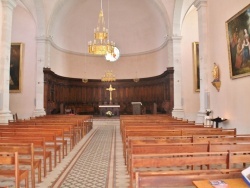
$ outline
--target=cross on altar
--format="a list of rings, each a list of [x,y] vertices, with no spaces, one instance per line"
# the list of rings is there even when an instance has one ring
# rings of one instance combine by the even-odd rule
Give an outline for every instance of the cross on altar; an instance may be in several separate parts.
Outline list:
[[[106,90],[108,90],[110,93],[110,103],[112,100],[112,91],[116,90],[114,87],[113,89],[111,83],[108,89],[107,87]]]

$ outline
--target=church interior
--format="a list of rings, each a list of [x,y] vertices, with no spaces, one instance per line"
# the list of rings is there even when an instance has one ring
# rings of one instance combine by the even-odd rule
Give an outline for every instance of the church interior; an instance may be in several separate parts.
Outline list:
[[[248,113],[250,109],[249,88],[250,74],[250,0],[125,0],[0,0],[0,179],[0,187],[61,187],[70,188],[81,187],[85,188],[170,187],[213,187],[216,180],[234,187],[249,187],[250,179],[245,177],[250,173],[250,142],[250,117]]]

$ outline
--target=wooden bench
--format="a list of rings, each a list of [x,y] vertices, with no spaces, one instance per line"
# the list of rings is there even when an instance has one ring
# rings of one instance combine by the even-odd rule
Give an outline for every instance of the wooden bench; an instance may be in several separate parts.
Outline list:
[[[178,187],[193,186],[193,181],[201,180],[205,179],[210,180],[224,179],[233,178],[240,178],[242,177],[241,172],[241,170],[237,169],[230,170],[226,169],[223,169],[219,170],[192,170],[174,171],[170,171],[148,172],[136,172],[135,175],[135,187],[138,188],[142,188],[163,187]]]
[[[221,135],[217,134],[219,135],[195,135],[191,136],[193,137],[193,141],[194,143],[198,143],[211,142],[209,141],[216,142],[233,142],[231,141],[238,142],[246,142],[244,141],[249,142],[250,140],[250,134],[244,134],[228,135]]]
[[[52,149],[54,157],[54,167],[56,167],[57,163],[57,153],[58,155],[59,164],[61,161],[61,145],[57,143],[56,135],[54,133],[42,132],[38,132],[40,133],[36,133],[37,137],[41,137],[45,139],[46,147],[47,148]],[[1,132],[0,130],[0,137],[21,137],[25,138],[34,137],[34,134],[31,134],[24,131],[25,132]]]
[[[122,136],[122,140],[125,141],[127,136],[127,133],[132,132],[149,132],[156,131],[161,132],[159,131],[176,130],[181,130],[180,134],[175,136],[189,136],[186,131],[193,131],[198,132],[199,130],[204,133],[205,132],[218,132],[223,130],[221,128],[217,129],[207,127],[197,126],[196,127],[184,125],[168,125],[170,126],[161,125],[153,126],[149,125],[145,125],[143,126],[127,126],[123,128],[125,129],[121,132]],[[232,132],[235,132],[235,130],[232,130]],[[230,130],[231,132],[231,129]],[[209,131],[206,131],[207,130]]]
[[[122,137],[125,138],[127,132],[136,131],[148,131],[165,130],[182,130],[182,135],[189,135],[185,132],[183,131],[187,130],[191,130],[191,131],[195,130],[197,132],[199,130],[203,131],[206,130],[210,131],[210,130],[214,131],[215,130],[222,130],[221,128],[217,129],[212,128],[210,127],[206,127],[194,125],[195,126],[185,125],[147,125],[135,126],[137,125],[130,126],[131,125],[124,127],[124,128],[121,133],[122,133]],[[234,128],[232,131],[235,132]]]
[[[181,167],[186,168],[186,166],[199,166],[203,165],[205,166],[209,166],[213,165],[214,168],[223,169],[221,168],[227,169],[231,169],[232,165],[235,164],[250,163],[250,155],[246,155],[246,153],[250,153],[250,149],[249,151],[239,152],[230,152],[232,151],[224,152],[206,152],[186,153],[182,153],[160,154],[156,154],[134,155],[131,156],[130,177],[131,186],[132,188],[135,176],[135,172],[139,172],[143,168],[157,168],[168,167],[178,169],[175,167]]]
[[[43,130],[41,131],[52,131],[56,133],[58,140],[57,138],[58,142],[60,139],[62,143],[63,153],[63,157],[67,155],[68,151],[67,147],[67,141],[69,141],[70,149],[71,150],[72,150],[75,144],[75,140],[76,134],[74,130],[73,129],[73,125],[65,125],[61,124],[57,125],[58,124],[54,124],[48,123],[50,124],[45,123],[41,123],[33,125],[29,123],[26,122],[25,124],[13,124],[9,126],[6,126],[0,127],[0,132],[2,129],[6,129],[5,130],[9,128],[16,130],[20,130],[37,131]]]
[[[31,175],[31,180],[32,188],[35,188],[35,169],[37,169],[38,177],[38,181],[36,182],[40,183],[41,181],[41,160],[39,159],[35,159],[34,156],[34,147],[32,143],[30,144],[14,143],[0,143],[0,152],[18,152],[20,156],[25,156],[21,158],[19,158],[19,164],[22,165],[26,165],[30,167]]]
[[[83,138],[82,133],[84,128],[80,126],[79,127],[77,122],[73,122],[69,120],[63,119],[58,120],[46,119],[35,119],[31,120],[19,122],[16,122],[9,125],[24,125],[40,127],[45,127],[58,128],[62,128],[65,136],[65,138],[69,139],[70,145],[70,150]]]
[[[120,116],[120,129],[122,132],[125,127],[131,125],[129,126],[137,125],[135,126],[152,125],[156,126],[159,125],[166,125],[164,126],[171,125],[188,125],[192,126],[194,125],[198,127],[198,125],[196,125],[187,121],[182,121],[178,120],[168,117],[163,116],[163,118],[159,118],[156,116],[155,116],[148,118],[136,118],[131,116],[130,119],[125,119]]]
[[[126,148],[126,157],[129,149],[130,150],[132,144],[146,144],[144,145],[151,144],[160,144],[181,143],[207,143],[212,142],[212,143],[216,142],[225,143],[245,143],[243,142],[249,143],[250,141],[250,135],[195,135],[191,136],[159,136],[153,137],[155,136],[149,137],[150,136],[145,137],[141,136],[142,137],[136,136],[138,137],[128,137],[128,144]]]
[[[76,123],[76,127],[81,129],[82,131],[82,137],[86,134],[92,129],[93,121],[93,115],[72,115],[44,115],[46,116],[41,116],[33,118],[30,119],[40,119],[48,121],[61,121],[72,122]]]
[[[162,154],[181,153],[186,153],[207,152],[224,152],[229,151],[229,150],[233,152],[244,151],[248,151],[250,148],[250,142],[246,143],[247,142],[241,143],[230,142],[222,143],[217,143],[219,142],[214,143],[208,142],[210,143],[181,143],[161,144],[132,144],[130,149],[128,152],[128,160],[127,158],[128,163],[127,164],[129,170],[131,162],[131,156],[133,155],[154,154]]]
[[[133,136],[127,138],[127,143],[125,146],[124,157],[125,155],[125,164],[127,164],[128,154],[132,144],[160,144],[177,143],[192,143],[193,141],[193,140],[192,136],[145,136],[147,137],[141,136]]]
[[[20,182],[24,180],[25,182],[25,188],[28,188],[29,186],[28,178],[29,176],[29,171],[27,170],[21,170],[19,166],[19,157],[18,152],[0,152],[0,165],[4,165],[5,167],[3,170],[1,167],[0,172],[0,178],[15,178],[15,186],[16,188],[20,188]],[[10,166],[14,166],[14,170],[6,169],[6,165]]]
[[[42,156],[43,165],[44,173],[44,177],[46,177],[47,173],[47,158],[48,160],[49,168],[49,172],[52,171],[52,158],[51,151],[48,151],[47,147],[46,146],[45,138],[41,137],[25,137],[25,138],[21,136],[15,136],[11,137],[0,137],[0,143],[33,143],[34,147],[34,155],[39,157]]]
[[[159,137],[166,136],[164,137],[171,136],[183,136],[202,135],[236,135],[236,129],[203,129],[205,130],[199,129],[186,129],[182,128],[184,129],[172,129],[174,130],[168,129],[162,129],[152,130],[150,131],[141,129],[129,130],[126,131],[126,135],[124,135],[123,142],[123,150],[124,158],[126,158],[126,148],[128,148],[128,138],[131,137],[155,137]]]
[[[79,135],[81,138],[86,134],[92,129],[93,120],[93,116],[92,115],[84,116],[72,115],[74,116],[66,115],[48,115],[44,116],[34,117],[30,118],[30,121],[39,122],[56,123],[67,123],[74,124],[74,129],[80,131],[80,135]]]
[[[67,140],[64,139],[64,134],[62,129],[51,129],[41,128],[37,128],[29,127],[31,128],[23,127],[20,128],[16,127],[3,126],[1,127],[0,128],[0,136],[2,132],[7,133],[5,132],[14,133],[29,133],[31,137],[32,136],[37,135],[37,136],[42,135],[49,135],[53,134],[55,137],[55,141],[57,145],[61,145],[62,151],[61,149],[63,159],[65,156],[66,149],[65,149],[67,146]],[[61,159],[61,155],[60,153],[60,157]]]

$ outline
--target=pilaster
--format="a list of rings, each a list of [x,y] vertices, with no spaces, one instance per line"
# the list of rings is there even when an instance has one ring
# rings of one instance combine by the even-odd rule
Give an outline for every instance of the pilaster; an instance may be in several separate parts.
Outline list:
[[[2,29],[0,45],[1,52],[0,57],[0,123],[4,124],[8,124],[8,120],[12,120],[14,118],[13,117],[9,109],[9,95],[10,97],[9,91],[10,69],[10,57],[11,39],[12,25],[12,21],[13,11],[16,5],[16,0],[0,0],[2,3]]]
[[[208,91],[208,64],[207,60],[208,54],[207,56],[208,51],[207,46],[208,48],[208,43],[207,39],[208,33],[207,26],[208,28],[207,13],[207,0],[197,0],[193,3],[197,9],[198,13],[198,19],[199,39],[199,54],[200,74],[200,109],[198,113],[197,114],[196,123],[203,123],[204,121],[206,109],[206,94]]]
[[[172,37],[173,51],[173,55],[172,53],[174,68],[174,107],[172,112],[172,116],[178,118],[184,118],[184,112],[182,102],[182,72],[181,53],[181,36],[174,36]]]
[[[48,45],[49,47],[49,42],[48,38],[44,36],[39,36],[41,37],[37,37],[37,57],[36,76],[36,92],[35,105],[35,109],[33,113],[33,116],[42,116],[46,114],[44,107],[44,76],[43,69],[45,66],[48,67],[50,66],[49,50]]]

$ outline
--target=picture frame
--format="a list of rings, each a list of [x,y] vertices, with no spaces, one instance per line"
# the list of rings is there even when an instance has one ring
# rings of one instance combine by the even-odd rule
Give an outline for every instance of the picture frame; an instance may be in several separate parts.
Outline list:
[[[197,42],[193,42],[192,45],[193,61],[194,78],[194,90],[195,92],[199,92],[200,90],[200,74],[199,59],[199,43]]]
[[[11,43],[10,56],[10,76],[9,87],[10,93],[19,93],[21,92],[22,80],[22,73],[23,55],[23,43]]]
[[[226,34],[227,42],[228,54],[229,62],[230,74],[230,78],[233,79],[244,77],[250,75],[250,41],[249,37],[250,33],[250,5],[249,3],[246,7],[241,10],[236,14],[226,21]]]

